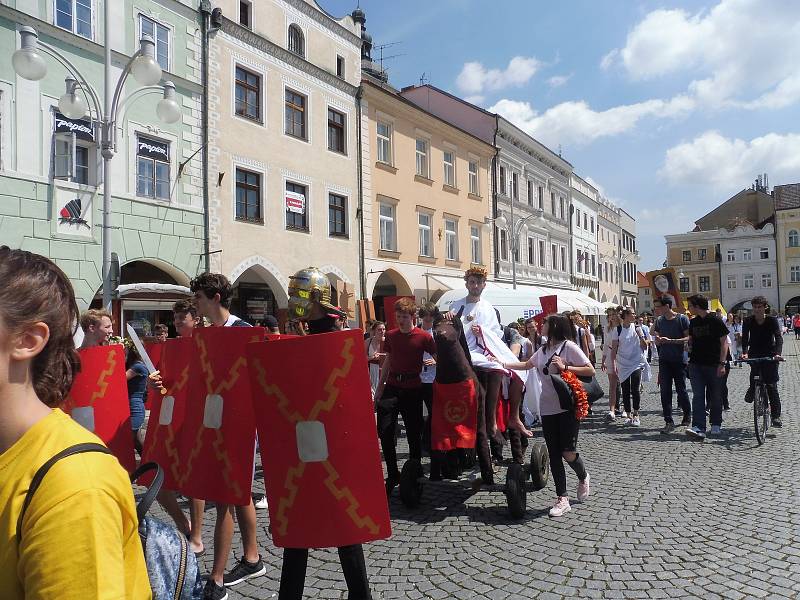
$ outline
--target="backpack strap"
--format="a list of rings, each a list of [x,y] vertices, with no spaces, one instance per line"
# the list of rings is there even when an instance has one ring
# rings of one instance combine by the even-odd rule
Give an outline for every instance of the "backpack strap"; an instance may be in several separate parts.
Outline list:
[[[68,447],[56,454],[43,464],[37,471],[32,479],[24,500],[23,505],[17,520],[16,531],[17,545],[20,546],[22,535],[22,525],[25,514],[30,504],[35,493],[40,486],[43,479],[52,466],[62,459],[72,455],[91,452],[95,452],[107,454],[111,454],[111,451],[105,446],[95,443],[83,443]]]
[[[147,513],[155,500],[163,484],[164,478],[164,473],[162,468],[155,462],[150,462],[140,465],[130,476],[131,483],[135,483],[143,474],[154,469],[155,473],[153,481],[137,505],[137,518],[140,523]]]

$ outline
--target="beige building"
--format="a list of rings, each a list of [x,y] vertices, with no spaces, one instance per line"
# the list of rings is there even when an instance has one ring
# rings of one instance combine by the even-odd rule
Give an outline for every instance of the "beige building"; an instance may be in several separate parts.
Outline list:
[[[779,291],[778,311],[792,315],[800,313],[800,183],[776,186],[773,191],[775,211],[777,259],[777,268]]]
[[[599,199],[597,207],[598,225],[597,243],[599,267],[598,274],[598,289],[600,302],[617,305],[621,302],[620,263],[619,245],[620,241],[620,215],[617,207],[607,199],[598,195]]]
[[[257,2],[217,1],[223,13],[221,28],[213,34],[210,49],[209,117],[210,121],[209,212],[212,270],[226,274],[235,284],[234,313],[254,323],[270,313],[282,318],[288,303],[287,289],[290,275],[309,265],[318,266],[330,276],[334,289],[334,303],[353,305],[351,294],[359,295],[359,271],[357,97],[360,82],[361,28],[350,15],[335,20],[313,0],[261,0]]]
[[[494,148],[476,137],[426,111],[398,94],[397,90],[375,78],[365,75],[363,80],[362,119],[362,149],[364,208],[364,242],[367,277],[366,294],[373,299],[378,317],[382,317],[383,297],[412,294],[418,301],[436,301],[444,291],[460,285],[464,270],[471,265],[490,265],[491,229],[487,224],[490,213],[490,185],[489,166],[494,155]]]
[[[712,299],[717,299],[721,298],[720,279],[720,266],[716,259],[717,248],[715,241],[709,237],[717,238],[717,230],[711,232],[697,231],[665,236],[667,248],[667,266],[674,268],[678,276],[679,290],[684,299],[690,295],[700,293]]]

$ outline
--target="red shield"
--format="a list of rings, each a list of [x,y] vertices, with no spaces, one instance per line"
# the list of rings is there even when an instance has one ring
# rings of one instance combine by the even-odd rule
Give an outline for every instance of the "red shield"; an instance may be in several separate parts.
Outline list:
[[[193,344],[191,338],[177,338],[158,345],[162,348],[159,366],[163,384],[167,391],[163,396],[157,389],[152,403],[146,438],[143,445],[143,462],[155,462],[163,468],[165,476],[164,485],[165,489],[178,490],[183,474],[179,451],[182,427],[185,416],[189,385],[190,361],[193,351]]]
[[[248,349],[254,406],[259,434],[273,541],[277,547],[303,548],[335,547],[388,538],[391,531],[372,406],[370,385],[362,332],[358,329],[325,334],[299,337],[250,345]]]
[[[124,350],[121,344],[88,348],[80,351],[81,371],[75,378],[71,390],[62,407],[75,420],[99,437],[118,459],[123,467],[131,473],[136,467],[130,418],[130,407],[128,398]]]
[[[255,428],[245,347],[251,342],[264,340],[264,328],[226,327],[210,327],[194,330],[192,341],[191,374],[186,412],[183,424],[179,454],[182,461],[182,475],[177,489],[189,497],[204,499],[226,504],[245,505],[250,502],[255,443]]]
[[[476,444],[477,422],[477,395],[473,378],[462,382],[450,384],[433,383],[433,401],[431,419],[431,445],[433,450],[448,451],[457,448],[474,448]]]

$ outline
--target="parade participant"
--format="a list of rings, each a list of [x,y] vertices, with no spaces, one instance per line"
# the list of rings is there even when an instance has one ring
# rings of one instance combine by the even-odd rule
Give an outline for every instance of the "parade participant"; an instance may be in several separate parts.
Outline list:
[[[543,346],[526,362],[501,362],[502,366],[511,369],[535,369],[541,383],[540,406],[543,433],[550,457],[550,467],[557,494],[557,500],[548,513],[553,517],[559,517],[571,510],[567,493],[566,474],[561,457],[571,467],[578,477],[577,497],[580,502],[590,495],[590,477],[576,449],[579,425],[574,409],[564,410],[549,375],[571,370],[576,376],[592,377],[595,372],[582,350],[571,340],[573,327],[570,318],[556,314],[547,317],[543,324],[543,335],[547,337],[547,344]]]
[[[90,309],[81,314],[79,322],[84,335],[83,341],[79,349],[83,349],[107,344],[109,339],[113,333],[113,327],[112,316],[108,311],[101,309]]]
[[[125,364],[130,415],[130,420],[135,449],[141,457],[142,451],[142,445],[144,440],[145,402],[149,372],[134,346],[125,344],[126,360]]]
[[[615,413],[621,394],[621,390],[618,378],[614,370],[611,356],[612,350],[612,334],[621,323],[618,311],[612,307],[606,310],[607,318],[607,326],[605,332],[601,365],[601,370],[607,373],[609,384],[609,412],[606,419],[611,423],[617,418]]]
[[[289,310],[295,330],[303,335],[331,333],[337,331],[336,320],[347,317],[342,311],[330,304],[330,284],[327,276],[314,266],[300,271],[290,278],[289,291]],[[348,587],[348,598],[354,600],[372,600],[362,544],[337,547],[341,568]],[[279,600],[302,600],[308,559],[308,548],[284,548],[279,595]],[[307,324],[308,332],[302,324]]]
[[[424,423],[422,405],[423,405],[420,373],[423,368],[423,357],[425,353],[435,357],[436,351],[432,336],[415,326],[417,307],[411,298],[400,298],[394,307],[398,328],[387,332],[384,344],[385,357],[381,372],[381,378],[375,394],[378,433],[387,470],[386,489],[388,496],[399,482],[400,476],[396,455],[396,431],[398,415],[402,416],[407,435],[409,450],[409,460],[421,461],[422,434]]]
[[[682,427],[688,427],[691,423],[691,408],[686,387],[686,365],[683,359],[683,348],[689,337],[689,320],[684,315],[675,313],[672,309],[672,298],[666,296],[654,299],[654,309],[658,317],[653,328],[654,343],[658,349],[659,383],[663,417],[666,422],[661,434],[670,434],[675,427],[672,413],[672,393],[673,381],[679,406],[683,413]]]
[[[168,333],[169,331],[167,326],[163,324],[158,324],[154,326],[154,336],[158,342],[165,342],[168,338]]]
[[[452,302],[447,316],[460,315],[473,366],[480,375],[485,375],[486,385],[486,413],[487,433],[490,440],[502,444],[504,440],[502,434],[498,431],[496,417],[497,404],[504,375],[510,376],[509,389],[509,428],[519,431],[521,435],[528,437],[533,435],[525,426],[519,416],[522,399],[523,387],[528,375],[524,373],[506,373],[498,363],[491,361],[489,357],[493,356],[501,360],[510,361],[518,360],[502,341],[503,331],[494,308],[489,301],[480,298],[486,284],[487,270],[483,267],[472,267],[465,272],[464,279],[468,293],[465,298]]]
[[[713,313],[709,312],[709,299],[697,293],[687,299],[689,310],[694,316],[690,322],[689,331],[690,342],[689,363],[689,375],[693,393],[692,404],[692,427],[686,429],[687,435],[696,439],[704,439],[706,435],[706,407],[710,410],[711,434],[721,433],[722,409],[720,393],[720,379],[724,376],[728,350],[728,332],[723,322]]]
[[[7,600],[57,598],[66,600],[112,598],[147,600],[152,596],[139,535],[135,503],[128,476],[114,456],[99,452],[86,452],[62,458],[50,468],[19,522],[26,494],[38,469],[65,449],[83,443],[102,444],[100,439],[59,410],[81,365],[72,340],[79,313],[71,284],[64,273],[50,260],[35,254],[2,246],[0,250],[0,371],[0,507],[0,598]]]
[[[573,310],[568,315],[576,330],[576,342],[581,349],[590,361],[593,362],[592,356],[593,354],[593,344],[590,346],[589,336],[591,335],[590,331],[579,310]]]
[[[622,386],[622,394],[625,410],[628,415],[625,425],[641,426],[639,412],[641,397],[640,383],[642,371],[646,363],[642,353],[646,346],[641,329],[634,325],[634,311],[629,307],[624,307],[621,312],[621,322],[611,333],[612,348],[610,361],[612,369]]]
[[[423,440],[423,449],[429,453],[431,449],[431,421],[433,394],[433,386],[436,376],[436,359],[430,354],[424,351],[423,358],[423,367],[420,377],[422,384],[421,389],[423,402],[426,408],[427,414],[425,418],[422,440]],[[434,318],[439,312],[436,306],[432,303],[428,302],[419,308],[419,316],[421,320],[420,328],[433,337],[433,328]]]
[[[385,357],[383,349],[386,327],[382,321],[372,320],[368,326],[368,336],[365,340],[365,350],[367,355],[370,374],[371,388],[373,399],[380,379],[380,369]]]
[[[264,319],[264,326],[270,334],[280,334],[280,329],[278,321],[273,315],[266,315]]]
[[[744,323],[742,329],[742,358],[756,358],[773,357],[778,361],[783,360],[781,356],[783,343],[780,325],[775,317],[766,314],[769,307],[766,298],[762,296],[756,296],[751,302],[753,309],[753,313]],[[770,408],[772,425],[776,427],[782,427],[781,414],[781,404],[777,384],[779,380],[778,369],[778,362],[772,362],[755,365],[751,365],[750,386],[745,396],[746,401],[753,402],[753,381],[754,371],[759,370],[762,382],[766,384]]]
[[[256,513],[252,498],[247,506],[234,506],[218,503],[214,535],[214,559],[212,569],[204,590],[204,600],[225,600],[228,596],[225,587],[236,585],[251,578],[266,574],[266,569],[258,550],[256,535]],[[229,309],[233,292],[230,282],[223,274],[203,273],[191,281],[190,285],[199,316],[208,318],[212,326],[225,327],[249,327],[250,325],[231,313]],[[234,525],[234,512],[239,525],[242,539],[243,555],[240,560],[228,574],[224,572],[231,550]]]

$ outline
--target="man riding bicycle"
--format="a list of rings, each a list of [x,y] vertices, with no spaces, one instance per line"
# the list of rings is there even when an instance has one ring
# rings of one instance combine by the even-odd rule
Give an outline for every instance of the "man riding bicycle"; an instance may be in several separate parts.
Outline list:
[[[775,358],[776,362],[751,365],[750,386],[745,396],[745,402],[753,403],[754,390],[753,385],[753,373],[757,368],[766,387],[770,406],[771,419],[773,427],[781,427],[781,405],[777,385],[779,380],[778,371],[778,361],[782,359],[781,355],[783,342],[781,327],[776,317],[766,315],[768,308],[768,302],[764,296],[756,296],[752,301],[753,314],[744,321],[742,328],[742,359],[771,357]]]

